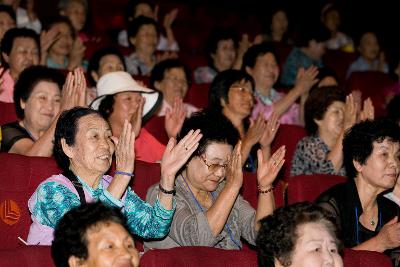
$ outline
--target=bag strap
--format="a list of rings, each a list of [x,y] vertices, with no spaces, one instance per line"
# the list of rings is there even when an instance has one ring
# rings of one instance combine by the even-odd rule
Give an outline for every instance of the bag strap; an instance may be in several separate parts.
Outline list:
[[[63,175],[67,178],[68,178],[75,188],[78,193],[80,200],[81,205],[84,204],[86,204],[86,201],[84,192],[82,183],[80,182],[74,173],[70,170],[63,172]]]

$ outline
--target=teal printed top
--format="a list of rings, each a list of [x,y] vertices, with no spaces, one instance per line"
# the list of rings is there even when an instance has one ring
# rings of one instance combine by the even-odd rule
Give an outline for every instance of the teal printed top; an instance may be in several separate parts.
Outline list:
[[[124,195],[121,200],[116,199],[104,188],[109,186],[107,179],[111,181],[112,177],[108,176],[103,176],[98,188],[94,189],[78,177],[83,186],[87,202],[100,201],[109,206],[123,208],[123,214],[126,216],[128,225],[132,233],[147,239],[157,238],[161,238],[167,235],[171,224],[176,205],[174,199],[173,210],[166,210],[157,199],[153,206],[141,199],[128,187]],[[34,193],[29,201],[29,207],[32,214],[33,223],[30,230],[27,243],[44,245],[51,244],[51,240],[43,239],[43,230],[35,224],[54,229],[58,222],[68,210],[81,205],[79,197],[71,187],[73,186],[65,176],[60,175],[53,176],[41,184]],[[68,181],[60,183],[59,178]]]

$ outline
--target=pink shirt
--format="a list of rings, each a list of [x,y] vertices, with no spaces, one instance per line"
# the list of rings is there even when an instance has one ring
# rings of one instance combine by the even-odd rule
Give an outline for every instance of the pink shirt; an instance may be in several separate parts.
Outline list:
[[[172,107],[167,101],[163,100],[162,105],[159,112],[158,111],[157,116],[165,116],[167,109],[173,110],[172,109]],[[186,117],[190,117],[192,113],[197,112],[199,109],[196,107],[188,103],[183,103],[184,107],[186,111]]]
[[[0,101],[8,103],[12,103],[14,102],[13,98],[14,86],[14,81],[10,74],[9,70],[6,70],[2,77],[1,76],[2,82],[0,88]]]
[[[300,107],[297,103],[293,103],[289,108],[280,118],[279,121],[282,124],[284,124],[301,125],[299,118],[300,114]],[[254,107],[253,106],[252,117],[254,119],[257,117],[259,113],[263,114],[266,121],[269,117],[273,110],[273,105],[268,105],[263,103],[261,99],[256,96],[255,99],[256,103]],[[286,95],[284,93],[276,92],[275,97],[272,102],[276,102]]]

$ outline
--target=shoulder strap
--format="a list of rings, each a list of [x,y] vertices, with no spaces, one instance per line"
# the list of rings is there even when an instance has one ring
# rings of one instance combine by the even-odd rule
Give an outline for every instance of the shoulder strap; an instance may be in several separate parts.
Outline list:
[[[86,204],[85,194],[84,193],[83,186],[76,176],[72,171],[68,170],[68,171],[63,172],[63,175],[70,180],[73,185],[78,193],[80,199],[81,205],[84,204]]]

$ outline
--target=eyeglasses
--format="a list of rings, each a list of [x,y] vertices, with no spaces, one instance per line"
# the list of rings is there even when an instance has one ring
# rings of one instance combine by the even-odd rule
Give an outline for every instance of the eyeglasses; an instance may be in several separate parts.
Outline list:
[[[209,171],[215,173],[222,169],[222,171],[226,171],[226,169],[228,165],[228,163],[222,164],[215,164],[217,163],[208,164],[204,155],[199,155],[199,156],[202,160],[206,166],[207,166]]]
[[[245,87],[240,85],[235,85],[235,84],[231,86],[231,89],[235,90],[240,93],[243,94],[251,94],[252,96],[253,92],[252,88]]]

